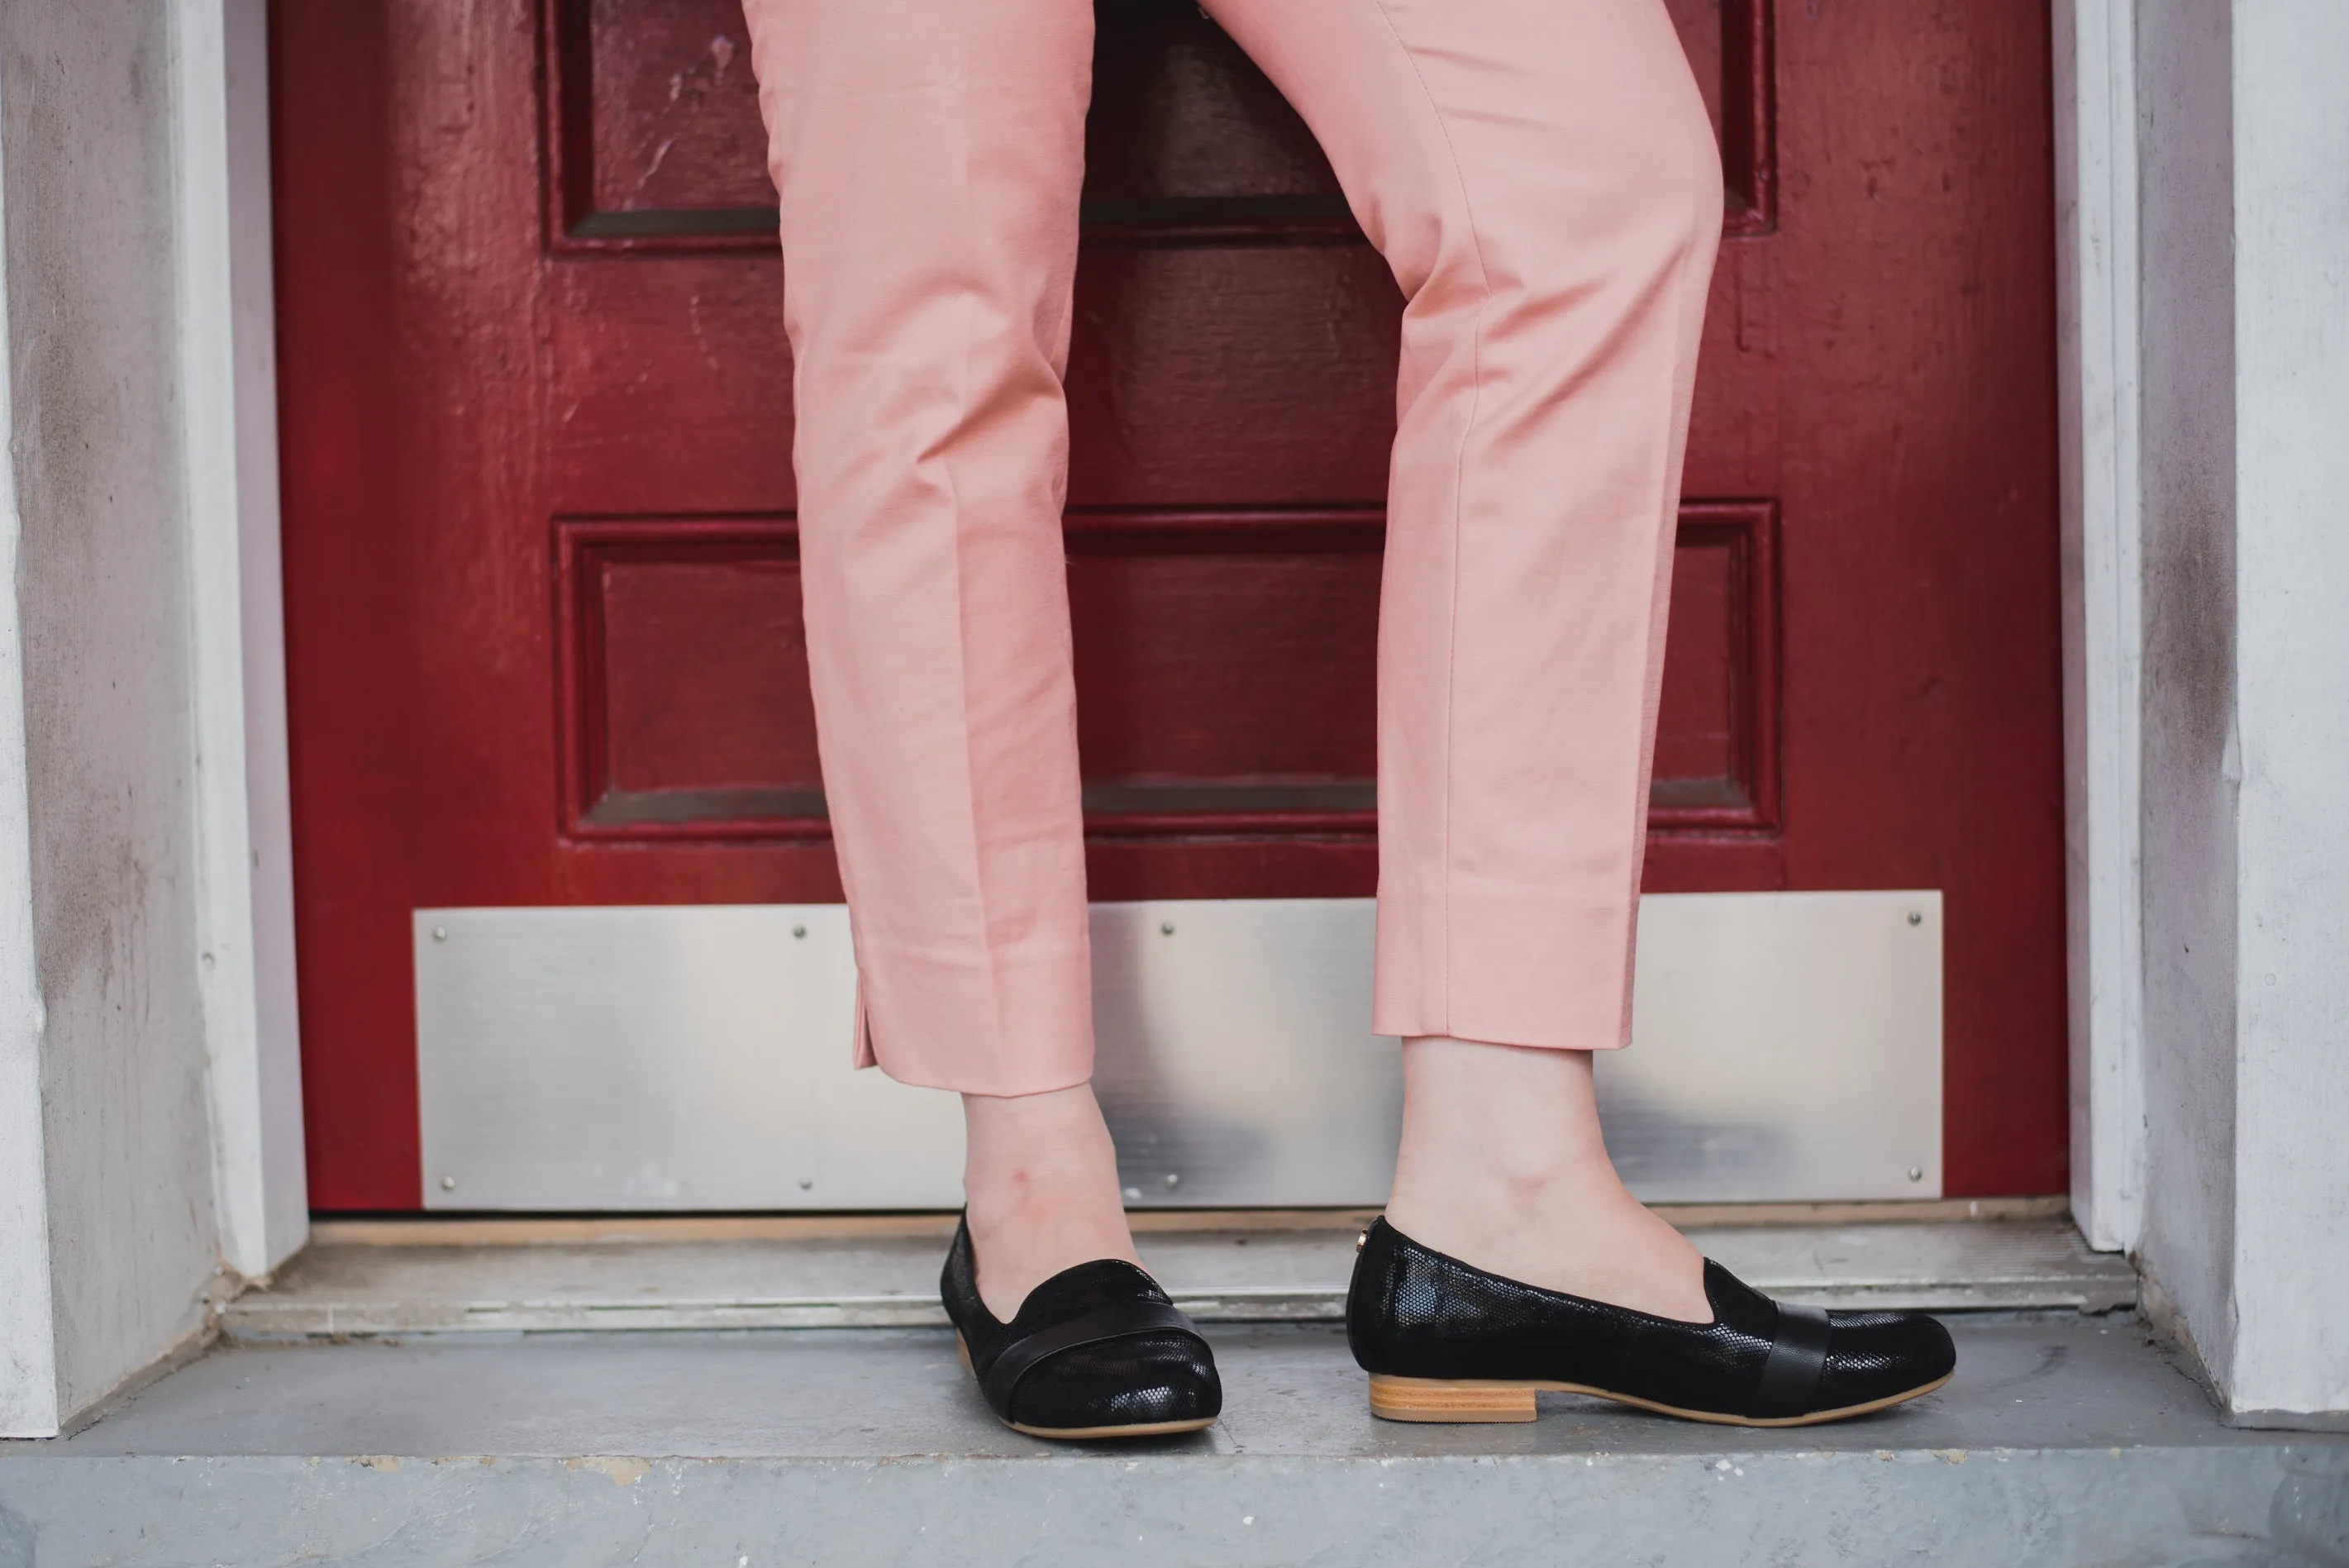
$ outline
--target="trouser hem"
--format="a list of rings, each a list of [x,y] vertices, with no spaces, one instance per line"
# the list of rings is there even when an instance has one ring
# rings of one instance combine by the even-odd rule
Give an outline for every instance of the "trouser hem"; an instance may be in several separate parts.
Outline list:
[[[909,1085],[1003,1097],[1050,1092],[1088,1083],[1093,1071],[1089,952],[1002,957],[978,965],[946,963],[899,954],[860,955],[852,1048],[854,1066],[876,1066],[891,1079]]]
[[[1500,894],[1464,898],[1455,891],[1444,899],[1381,897],[1372,1027],[1375,1033],[1404,1037],[1440,1035],[1498,1044],[1570,1050],[1614,1050],[1630,1044],[1636,901],[1579,903]]]

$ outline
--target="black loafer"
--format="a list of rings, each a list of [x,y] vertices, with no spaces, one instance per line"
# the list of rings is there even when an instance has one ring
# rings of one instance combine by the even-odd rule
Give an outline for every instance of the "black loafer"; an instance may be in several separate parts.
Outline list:
[[[1930,1317],[1909,1312],[1837,1312],[1778,1303],[1708,1259],[1703,1277],[1714,1320],[1702,1324],[1664,1318],[1521,1283],[1480,1270],[1412,1241],[1380,1219],[1363,1235],[1348,1301],[1348,1339],[1359,1364],[1369,1373],[1371,1410],[1387,1419],[1433,1422],[1530,1421],[1538,1390],[1592,1395],[1690,1419],[1755,1427],[1808,1425],[1873,1412],[1934,1391],[1952,1375],[1955,1350],[1946,1328]]]
[[[1208,1345],[1145,1271],[1121,1260],[1098,1260],[1067,1269],[1034,1287],[1009,1324],[996,1321],[978,1295],[975,1258],[967,1224],[959,1226],[941,1275],[941,1296],[964,1356],[994,1413],[1013,1429],[1040,1438],[1069,1439],[1163,1436],[1199,1430],[1212,1424],[1220,1413],[1221,1385]]]

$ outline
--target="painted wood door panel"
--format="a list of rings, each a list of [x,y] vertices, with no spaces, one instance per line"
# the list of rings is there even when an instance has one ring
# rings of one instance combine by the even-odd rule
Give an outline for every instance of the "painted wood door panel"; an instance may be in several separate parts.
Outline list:
[[[400,1210],[419,1202],[408,910],[422,906],[836,899],[796,598],[790,369],[754,88],[734,0],[282,0],[271,12],[297,890],[313,1194],[326,1210]],[[1676,564],[1647,881],[1653,890],[1930,887],[1949,900],[1946,1173],[1955,1194],[2061,1190],[2064,1127],[2050,140],[2044,8],[1671,0],[1724,148],[1724,240],[1707,322]],[[1375,882],[1371,662],[1400,299],[1301,124],[1222,35],[1178,0],[1102,0],[1070,391],[1072,436],[1069,546],[1092,886],[1096,898],[1360,895]]]

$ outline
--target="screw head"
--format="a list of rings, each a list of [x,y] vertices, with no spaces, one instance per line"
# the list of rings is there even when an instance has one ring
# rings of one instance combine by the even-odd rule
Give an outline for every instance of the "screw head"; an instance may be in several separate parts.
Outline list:
[[[802,1179],[798,1183],[799,1189],[803,1191],[811,1190],[814,1184],[812,1179]]]
[[[1140,1188],[1131,1187],[1123,1189],[1123,1199],[1128,1202],[1136,1202],[1140,1200],[1142,1194]]]
[[[1908,921],[1912,927],[1921,925],[1923,918],[1922,912],[1919,910],[1910,910],[1907,917]]]
[[[803,925],[794,925],[792,929],[792,934],[794,939],[804,939],[807,934],[807,928]]]
[[[1169,1173],[1164,1176],[1163,1185],[1170,1190],[1178,1187],[1182,1178],[1176,1173]]]
[[[1919,1182],[1922,1180],[1924,1173],[1921,1167],[1913,1166],[1909,1168],[1908,1177],[1911,1182]]]
[[[1163,935],[1171,936],[1175,933],[1175,925],[1172,920],[1162,921],[1160,929]]]
[[[456,1179],[452,1176],[444,1176],[440,1179],[440,1185],[443,1191],[453,1190],[457,1185]]]
[[[447,929],[443,926],[435,926],[431,931],[431,938],[436,942],[445,942],[448,937]]]

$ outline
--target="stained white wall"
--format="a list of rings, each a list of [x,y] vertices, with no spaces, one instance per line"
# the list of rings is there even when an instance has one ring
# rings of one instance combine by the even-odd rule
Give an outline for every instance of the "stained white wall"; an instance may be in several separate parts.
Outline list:
[[[22,1221],[0,1231],[0,1302],[47,1290],[50,1330],[46,1350],[0,1366],[0,1404],[14,1428],[72,1415],[202,1327],[205,1292],[220,1263],[199,949],[189,571],[181,442],[172,26],[169,8],[126,0],[0,6],[0,193],[5,193],[9,438],[16,554],[13,580],[25,739],[11,765],[0,765],[0,838],[12,836],[6,775],[22,769],[24,860],[1,846],[0,954],[0,1112],[13,1136],[37,1119],[44,1249],[30,1248]],[[26,1036],[38,1068],[36,1109],[22,1100]],[[34,996],[10,994],[9,977],[30,973]]]
[[[55,1430],[58,1422],[54,1301],[51,1287],[46,1127],[42,1106],[42,1045],[45,1022],[35,958],[24,719],[22,633],[17,588],[21,518],[16,501],[14,464],[0,449],[0,1437],[37,1436]],[[0,367],[7,363],[7,269],[5,246],[0,246]],[[13,430],[12,378],[0,374],[0,438]],[[6,181],[0,177],[0,236],[7,232]],[[4,73],[0,73],[0,122],[10,101]]]
[[[2145,1191],[2138,1254],[2154,1309],[2191,1347],[2238,1421],[2332,1426],[2349,1419],[2349,836],[2340,826],[2349,787],[2349,535],[2340,514],[2349,471],[2349,103],[2338,85],[2349,60],[2349,10],[2335,0],[2165,0],[2135,7],[2139,198],[2143,659],[2141,731]]]
[[[2235,732],[2235,406],[2231,0],[2164,0],[2137,10],[2140,208],[2144,654],[2143,774],[2144,1032],[2147,1176],[2140,1255],[2214,1377],[2223,1384],[2230,1365],[2234,1125],[2237,735]]]
[[[2239,531],[2236,553],[2238,856],[2234,1349],[2229,1395],[2236,1411],[2255,1418],[2349,1408],[2349,7],[2335,0],[2240,0],[2234,20],[2235,464]]]

